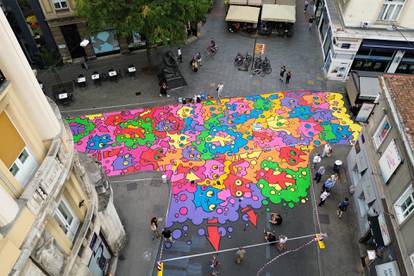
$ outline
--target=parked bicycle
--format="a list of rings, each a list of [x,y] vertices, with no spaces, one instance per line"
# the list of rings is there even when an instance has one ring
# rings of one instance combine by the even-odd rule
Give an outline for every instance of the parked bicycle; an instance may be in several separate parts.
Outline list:
[[[238,53],[234,61],[235,66],[239,67],[239,70],[246,69],[249,67],[252,61],[252,56],[247,53],[245,54],[247,55],[243,55],[240,53]],[[240,68],[241,67],[243,68]]]
[[[259,75],[263,77],[264,76],[267,74],[270,74],[272,71],[270,61],[266,56],[263,60],[261,57],[256,57],[254,61],[252,73],[254,75]]]

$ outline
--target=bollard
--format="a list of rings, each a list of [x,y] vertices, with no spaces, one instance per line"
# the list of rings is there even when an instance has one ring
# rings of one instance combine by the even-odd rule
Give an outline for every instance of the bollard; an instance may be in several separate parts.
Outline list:
[[[162,183],[165,184],[167,183],[167,175],[162,175]]]

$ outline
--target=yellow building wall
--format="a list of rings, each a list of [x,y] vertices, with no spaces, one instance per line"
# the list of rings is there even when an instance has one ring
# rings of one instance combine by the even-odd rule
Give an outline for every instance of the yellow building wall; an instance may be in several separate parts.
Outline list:
[[[20,254],[20,251],[18,247],[16,247],[14,243],[7,238],[2,238],[4,239],[0,239],[0,276],[7,276],[13,267],[18,258]]]
[[[46,226],[46,231],[50,233],[54,238],[56,242],[59,246],[65,253],[69,255],[71,253],[72,243],[68,237],[65,234],[53,217],[49,217]]]
[[[68,200],[71,205],[71,206],[80,220],[81,221],[83,221],[86,214],[87,207],[88,209],[90,205],[90,204],[85,193],[82,189],[79,182],[74,174],[72,173],[68,181],[65,186],[64,197]],[[84,202],[82,207],[79,207],[79,203],[82,201]]]
[[[31,228],[35,220],[35,218],[31,212],[25,206],[20,213],[18,217],[14,223],[7,236],[8,239],[14,243],[16,247],[20,248],[23,242]]]

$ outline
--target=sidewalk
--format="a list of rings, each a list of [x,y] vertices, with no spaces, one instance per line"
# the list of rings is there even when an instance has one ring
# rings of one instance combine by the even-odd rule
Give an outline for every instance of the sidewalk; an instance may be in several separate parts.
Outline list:
[[[333,173],[333,164],[335,160],[346,160],[346,156],[351,146],[343,145],[332,145],[333,149],[333,153],[331,157],[325,157],[316,169],[311,169],[313,178],[318,167],[323,165],[327,171],[319,183],[314,182],[312,186],[310,195],[312,198],[314,211],[315,231],[325,233],[329,236],[325,239],[326,249],[318,249],[318,256],[320,271],[321,275],[364,275],[358,245],[358,238],[353,234],[357,233],[357,228],[354,207],[351,203],[348,209],[343,215],[341,219],[337,218],[336,211],[338,203],[346,197],[351,198],[349,191],[349,186],[346,180],[346,174],[345,163],[341,168],[338,181],[332,190],[330,195],[322,207],[317,206],[324,181]],[[318,153],[322,153],[322,147],[314,150],[310,160]]]
[[[275,91],[297,90],[344,91],[344,83],[325,81],[322,70],[323,62],[316,26],[309,32],[307,18],[303,13],[302,5],[297,4],[297,21],[294,26],[294,35],[289,38],[280,37],[275,35],[269,36],[258,36],[257,43],[266,43],[266,50],[265,55],[270,59],[273,70],[271,74],[264,77],[251,76],[250,72],[238,71],[234,64],[234,58],[238,52],[243,54],[247,52],[251,53],[255,41],[254,36],[241,33],[229,33],[226,29],[224,3],[216,0],[212,12],[207,15],[207,22],[202,26],[200,38],[182,47],[183,62],[179,67],[188,85],[170,92],[171,98],[159,98],[158,80],[155,73],[143,72],[142,68],[148,65],[146,50],[139,51],[124,55],[119,55],[88,61],[89,70],[82,69],[80,64],[70,64],[58,69],[58,75],[62,82],[74,81],[81,73],[87,77],[88,85],[85,89],[76,88],[74,92],[74,102],[67,106],[59,106],[64,113],[87,113],[167,104],[176,103],[176,97],[188,97],[202,93],[216,95],[215,89],[219,81],[224,83],[223,97],[230,97],[254,95]],[[107,81],[96,87],[89,78],[94,71],[105,73],[111,68],[125,70],[131,63],[137,68],[136,78],[124,77],[116,83]],[[192,57],[198,52],[204,54],[205,50],[211,39],[215,40],[219,48],[218,53],[212,57],[203,57],[203,65],[197,73],[192,72],[189,63]],[[57,82],[57,75],[50,71],[39,71],[38,77],[44,84],[46,94],[51,95],[51,86]],[[286,85],[279,81],[279,70],[281,65],[287,65],[289,70],[293,70],[293,76],[290,84]],[[159,48],[152,51],[153,64],[162,69],[161,61],[162,55],[168,48]],[[176,52],[177,48],[173,47],[171,51]]]
[[[152,233],[150,229],[150,221],[153,216],[159,218],[159,230],[162,231],[169,202],[169,194],[170,196],[169,184],[163,184],[161,178],[161,173],[157,172],[141,172],[130,175],[111,177],[110,180],[114,195],[114,202],[125,228],[127,235],[127,242],[119,257],[117,266],[116,275],[123,275],[146,276],[152,275],[158,252],[160,247],[161,239],[152,240]]]

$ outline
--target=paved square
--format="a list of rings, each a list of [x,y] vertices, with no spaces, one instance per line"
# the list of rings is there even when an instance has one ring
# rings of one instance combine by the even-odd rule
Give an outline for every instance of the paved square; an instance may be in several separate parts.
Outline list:
[[[294,91],[225,99],[220,102],[205,101],[200,104],[175,105],[66,118],[74,135],[77,150],[92,154],[101,162],[108,175],[121,175],[143,170],[158,170],[167,175],[171,182],[172,198],[166,225],[173,228],[173,237],[191,243],[188,237],[188,223],[198,226],[198,236],[206,236],[215,250],[219,250],[221,237],[230,237],[235,230],[228,223],[241,220],[253,225],[257,224],[257,208],[269,211],[272,203],[292,208],[308,200],[308,189],[311,183],[308,165],[310,151],[315,147],[327,143],[349,144],[356,140],[361,127],[352,121],[346,111],[341,93]],[[167,242],[166,248],[173,246]]]

